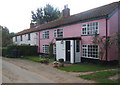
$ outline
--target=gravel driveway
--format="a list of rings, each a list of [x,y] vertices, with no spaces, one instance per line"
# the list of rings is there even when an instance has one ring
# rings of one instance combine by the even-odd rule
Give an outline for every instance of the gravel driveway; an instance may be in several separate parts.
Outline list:
[[[33,72],[39,75],[43,76],[48,79],[57,83],[94,83],[94,81],[85,80],[77,77],[71,73],[58,70],[59,69],[54,68],[50,65],[46,65],[39,63],[27,60],[17,59],[8,58],[4,58],[2,59],[8,62],[13,63],[13,64],[18,66],[23,69],[28,71]],[[9,75],[8,73],[7,75]],[[4,72],[3,73],[4,75]]]

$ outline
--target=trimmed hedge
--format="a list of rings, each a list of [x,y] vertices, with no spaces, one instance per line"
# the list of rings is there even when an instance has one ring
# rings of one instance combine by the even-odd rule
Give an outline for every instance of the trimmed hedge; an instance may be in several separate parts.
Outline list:
[[[14,57],[27,56],[33,56],[38,55],[37,48],[37,46],[23,45],[19,45],[14,44],[7,46],[7,50],[5,50],[5,53],[3,49],[3,56]]]
[[[5,56],[7,53],[7,48],[0,48],[1,52],[2,52],[2,56]]]

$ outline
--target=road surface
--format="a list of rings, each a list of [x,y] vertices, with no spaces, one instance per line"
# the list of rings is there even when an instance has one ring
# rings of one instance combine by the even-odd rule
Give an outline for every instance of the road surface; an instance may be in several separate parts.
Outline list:
[[[2,64],[3,68],[3,82],[10,83],[8,82],[23,83],[94,83],[94,81],[82,79],[80,77],[76,77],[79,76],[74,74],[74,73],[62,71],[55,68],[53,68],[53,66],[51,64],[47,65],[36,62],[31,61],[27,60],[20,59],[16,58],[2,58],[3,62]]]
[[[5,83],[54,83],[54,82],[38,74],[34,72],[32,72],[28,70],[23,69],[11,63],[4,60],[2,60],[2,82]]]

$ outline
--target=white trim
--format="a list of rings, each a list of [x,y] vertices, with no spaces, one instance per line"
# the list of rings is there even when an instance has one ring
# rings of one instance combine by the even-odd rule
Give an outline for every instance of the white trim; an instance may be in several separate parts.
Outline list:
[[[82,57],[86,58],[99,59],[99,45],[95,44],[82,44]],[[88,45],[97,45],[98,47],[98,58],[92,57],[88,57]],[[86,52],[86,56],[83,56],[83,48],[87,49]],[[83,47],[83,45],[86,45],[86,47]]]
[[[96,26],[97,26],[97,34],[99,34],[99,22],[93,22],[89,22],[89,23],[84,23],[82,24],[81,35],[94,35],[94,31],[95,29],[96,31]],[[88,24],[89,26],[90,27],[92,27],[91,31],[89,28],[89,33],[90,32],[92,32],[88,34],[88,28]],[[93,24],[94,23],[94,25],[95,23],[94,28],[93,30]],[[82,33],[85,32],[85,34]],[[85,25],[87,26],[82,26]],[[84,29],[85,31],[82,30]],[[90,25],[91,23],[91,26],[90,26]],[[87,30],[85,30],[85,29],[86,29]],[[96,25],[96,24],[97,24],[97,25]]]
[[[49,39],[49,31],[47,30],[43,31],[42,32],[42,39]]]
[[[49,45],[47,44],[43,44],[42,47],[42,52],[45,53],[49,53]],[[47,50],[46,51],[46,49],[47,49]]]
[[[53,37],[56,38],[62,38],[57,35],[60,35],[58,34],[58,30],[62,30],[62,36],[63,38],[63,28],[58,28],[60,29],[56,29],[52,30],[55,31],[53,33]]]

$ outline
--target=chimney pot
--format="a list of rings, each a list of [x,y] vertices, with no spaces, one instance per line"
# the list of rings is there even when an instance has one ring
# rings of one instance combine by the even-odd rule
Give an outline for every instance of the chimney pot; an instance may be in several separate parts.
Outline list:
[[[30,29],[35,27],[34,23],[31,22],[30,25]]]
[[[70,8],[69,10],[68,5],[65,5],[63,11],[62,9],[62,14],[63,18],[70,16]]]

